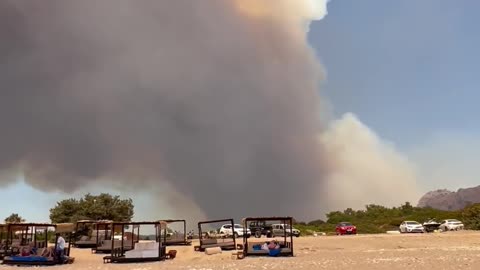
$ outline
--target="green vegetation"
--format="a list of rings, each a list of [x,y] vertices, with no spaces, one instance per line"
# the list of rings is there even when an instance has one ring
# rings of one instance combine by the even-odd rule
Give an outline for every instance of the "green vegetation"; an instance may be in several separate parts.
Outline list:
[[[365,210],[354,210],[350,208],[340,211],[331,212],[327,214],[327,221],[322,224],[322,220],[316,220],[308,223],[302,222],[297,222],[294,227],[301,230],[303,235],[309,235],[315,232],[324,232],[328,234],[334,234],[336,224],[340,222],[352,222],[357,228],[357,232],[361,234],[378,233],[383,233],[389,230],[397,230],[402,221],[407,220],[413,220],[422,223],[433,218],[439,221],[445,219],[458,219],[463,221],[468,229],[480,229],[480,204],[472,205],[460,211],[444,211],[431,208],[424,208],[414,207],[408,202],[398,207],[388,208],[383,206],[371,204],[366,206]]]
[[[474,205],[467,206],[462,212],[462,218],[464,223],[467,228],[476,230],[480,230],[480,204],[472,204]]]
[[[134,208],[132,199],[122,199],[118,196],[113,196],[109,194],[103,193],[97,196],[89,194],[78,200],[76,199],[69,199],[58,202],[56,206],[50,210],[50,218],[53,223],[62,223],[75,222],[79,220],[101,220],[124,221],[130,221],[134,214]]]
[[[12,214],[4,219],[5,223],[21,223],[25,222],[25,218],[24,220],[20,215],[16,213],[12,213]]]

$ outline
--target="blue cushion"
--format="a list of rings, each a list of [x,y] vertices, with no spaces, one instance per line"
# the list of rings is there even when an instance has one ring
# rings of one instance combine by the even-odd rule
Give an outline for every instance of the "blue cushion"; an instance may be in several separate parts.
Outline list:
[[[253,250],[261,250],[261,245],[254,245],[253,248]]]
[[[269,250],[269,256],[276,256],[280,254],[281,250],[279,249],[271,249],[273,250]]]
[[[11,262],[12,261],[25,262],[43,262],[47,261],[47,258],[45,257],[36,257],[38,256],[32,257],[28,257],[16,256],[12,256],[14,257],[10,257]]]

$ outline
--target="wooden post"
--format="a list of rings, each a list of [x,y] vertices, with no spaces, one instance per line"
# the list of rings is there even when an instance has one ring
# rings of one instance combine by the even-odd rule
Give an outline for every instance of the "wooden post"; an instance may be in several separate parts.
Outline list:
[[[34,231],[34,237],[33,242],[34,240],[34,246],[37,247],[37,238],[36,240],[37,236],[37,229],[35,226]]]
[[[55,256],[54,257],[56,262],[57,258],[57,251],[58,237],[56,233],[55,234],[55,239],[54,252]],[[45,235],[46,243],[46,249],[48,246],[48,226],[45,230],[45,231],[46,237]]]
[[[187,221],[183,220],[184,228],[184,244],[187,244],[187,233],[186,229],[187,230],[186,226],[186,222]]]
[[[198,223],[199,237],[200,249],[202,245],[203,235],[201,227],[201,223]]]
[[[122,233],[121,238],[122,236],[121,241],[121,254],[123,257],[124,253],[124,239],[125,225],[122,224]]]
[[[132,242],[131,240],[132,244],[132,246],[131,246],[133,250],[134,248],[134,238],[135,234],[134,236],[134,230],[135,228],[134,227],[136,226],[132,225]],[[139,225],[138,228],[139,230]]]
[[[157,226],[155,231],[156,235],[156,242],[157,242],[159,247],[158,250],[158,256],[161,261],[162,257],[162,249],[161,232],[161,222],[160,222],[155,226]],[[160,237],[158,236],[158,232],[160,229]]]
[[[291,232],[292,232],[290,236],[291,245],[290,250],[291,248],[291,253],[292,257],[294,255],[293,250],[293,220],[291,217],[290,220]]]
[[[95,222],[94,227],[96,230],[96,245],[98,248],[99,242],[99,232],[98,223],[96,223]]]
[[[111,256],[113,259],[114,255],[114,242],[115,240],[113,231],[114,233],[115,229],[115,225],[113,222],[111,229],[112,231],[110,239],[111,241]],[[106,240],[106,236],[105,234],[105,238]]]
[[[234,242],[234,249],[237,250],[236,240],[235,233],[234,220],[232,219],[231,221],[232,235]]]
[[[48,228],[49,227],[45,228],[45,248],[49,247],[48,246]],[[56,253],[57,245],[58,238],[56,235],[55,240],[55,251]]]

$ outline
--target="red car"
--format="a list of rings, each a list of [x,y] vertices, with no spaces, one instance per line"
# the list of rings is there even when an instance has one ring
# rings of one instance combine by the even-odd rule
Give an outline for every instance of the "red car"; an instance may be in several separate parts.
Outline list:
[[[352,223],[348,222],[340,222],[336,227],[336,234],[338,235],[353,234],[357,234],[357,228]]]

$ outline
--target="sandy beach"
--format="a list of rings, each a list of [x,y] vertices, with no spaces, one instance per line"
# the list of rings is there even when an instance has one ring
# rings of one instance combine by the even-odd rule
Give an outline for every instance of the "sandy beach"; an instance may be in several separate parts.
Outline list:
[[[295,239],[295,257],[285,258],[249,257],[242,260],[235,259],[231,252],[208,256],[203,253],[193,251],[193,246],[181,247],[169,247],[178,251],[177,256],[174,260],[152,263],[118,265],[114,264],[103,264],[103,254],[91,254],[90,250],[73,249],[72,254],[75,258],[75,264],[51,267],[56,268],[77,270],[90,269],[120,269],[143,270],[168,269],[200,270],[219,269],[359,269],[480,269],[480,232],[463,231],[465,232],[458,232],[406,235],[389,235],[385,234],[348,236],[301,237]],[[18,269],[18,267],[12,267],[2,266],[1,269]]]

